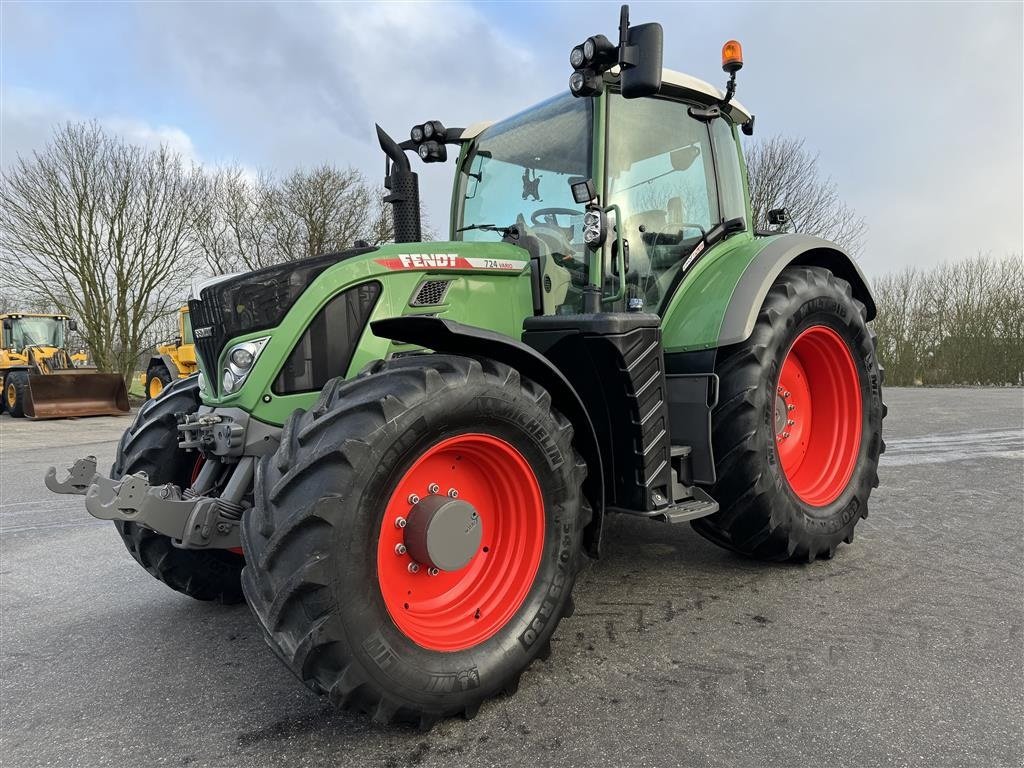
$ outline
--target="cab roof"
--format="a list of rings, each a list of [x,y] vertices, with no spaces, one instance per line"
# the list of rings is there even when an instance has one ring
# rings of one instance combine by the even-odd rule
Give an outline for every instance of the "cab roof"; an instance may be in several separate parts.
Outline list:
[[[662,85],[661,92],[665,94],[691,98],[702,103],[710,105],[720,101],[724,98],[724,92],[712,84],[687,74],[664,68],[662,75]],[[741,124],[751,120],[751,113],[735,98],[729,102],[725,111],[735,123]],[[468,126],[459,137],[464,140],[472,139],[494,123],[494,121],[479,121]],[[619,70],[612,70],[613,75]]]
[[[699,100],[711,103],[719,101],[725,97],[724,92],[717,87],[696,77],[664,68],[662,75],[662,91],[665,91],[667,85],[669,90],[678,91],[685,96],[696,96]],[[741,103],[734,98],[729,103],[727,109],[732,120],[737,123],[743,123],[750,120],[751,114]]]

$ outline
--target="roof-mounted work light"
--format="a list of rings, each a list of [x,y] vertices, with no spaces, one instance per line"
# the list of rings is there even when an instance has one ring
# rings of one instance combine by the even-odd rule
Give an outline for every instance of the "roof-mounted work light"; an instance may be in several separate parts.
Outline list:
[[[659,90],[661,83],[662,49],[662,27],[658,24],[645,24],[630,28],[628,6],[623,5],[620,12],[619,44],[615,44],[603,35],[593,35],[570,50],[569,62],[574,71],[570,77],[569,83],[572,94],[579,97],[599,95],[603,90],[605,73],[616,65],[620,68],[619,83],[623,97],[630,98],[653,95]]]
[[[410,138],[415,147],[418,156],[425,162],[445,162],[447,158],[447,151],[445,145],[447,138],[447,130],[441,122],[436,120],[431,120],[413,127],[410,131]]]

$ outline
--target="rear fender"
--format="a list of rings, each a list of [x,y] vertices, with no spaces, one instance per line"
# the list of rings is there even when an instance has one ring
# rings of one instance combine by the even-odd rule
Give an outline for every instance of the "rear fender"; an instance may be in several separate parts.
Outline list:
[[[850,283],[854,297],[866,306],[868,321],[875,317],[875,304],[867,281],[853,259],[837,245],[821,238],[803,234],[785,234],[768,237],[735,236],[718,245],[699,261],[675,291],[662,313],[664,347],[670,353],[703,350],[739,343],[749,338],[768,291],[782,270],[791,265],[821,266]]]
[[[719,335],[718,347],[745,341],[753,331],[757,316],[770,288],[783,269],[791,265],[818,266],[829,269],[834,274],[850,283],[854,298],[862,302],[867,310],[867,320],[873,319],[876,313],[876,306],[867,281],[855,261],[838,246],[824,239],[809,235],[795,234],[779,236],[758,251],[738,282],[727,307]]]
[[[593,516],[583,535],[584,547],[589,555],[596,558],[599,553],[604,507],[603,469],[597,436],[587,411],[577,392],[562,373],[545,357],[522,342],[502,334],[449,320],[421,315],[411,315],[379,320],[371,323],[372,332],[380,337],[404,343],[422,346],[439,353],[491,359],[508,365],[545,388],[552,396],[552,405],[568,418],[574,427],[574,445],[588,465],[588,475],[582,487],[593,510]]]

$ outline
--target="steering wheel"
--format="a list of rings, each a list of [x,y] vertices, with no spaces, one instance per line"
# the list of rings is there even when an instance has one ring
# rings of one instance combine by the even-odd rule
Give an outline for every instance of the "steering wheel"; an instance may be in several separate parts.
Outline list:
[[[577,209],[573,209],[556,207],[538,209],[531,214],[531,222],[535,225],[545,225],[558,226],[556,218],[558,215],[571,216],[580,216],[584,214]],[[543,222],[540,217],[547,217]]]

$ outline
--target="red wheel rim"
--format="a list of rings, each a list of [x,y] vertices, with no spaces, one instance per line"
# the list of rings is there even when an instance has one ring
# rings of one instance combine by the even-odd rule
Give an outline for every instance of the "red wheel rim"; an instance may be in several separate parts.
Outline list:
[[[518,611],[535,580],[543,549],[545,523],[544,504],[538,480],[527,461],[513,446],[501,439],[485,434],[466,434],[441,441],[424,452],[398,482],[382,517],[377,556],[378,580],[385,606],[398,629],[423,648],[440,651],[460,651],[477,645],[496,634]],[[411,556],[405,551],[406,531],[398,522],[406,520],[413,509],[411,496],[424,498],[433,491],[448,496],[451,489],[476,510],[483,533],[478,547],[467,564],[457,570],[432,572],[426,565],[410,572]]]
[[[860,448],[862,428],[861,391],[856,365],[849,347],[838,333],[826,326],[812,326],[801,333],[793,343],[782,365],[774,409],[774,428],[780,463],[791,489],[807,505],[819,507],[833,503],[847,486],[855,468]]]

